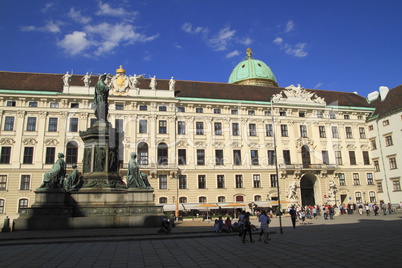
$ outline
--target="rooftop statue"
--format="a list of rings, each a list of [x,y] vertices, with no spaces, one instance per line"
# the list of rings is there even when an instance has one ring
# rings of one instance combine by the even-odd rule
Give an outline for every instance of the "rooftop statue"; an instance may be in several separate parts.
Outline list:
[[[85,87],[89,87],[91,82],[91,75],[92,73],[90,74],[87,72],[82,79],[84,82]]]
[[[151,81],[150,82],[150,88],[154,90],[156,89],[157,84],[156,80],[156,76],[155,75],[152,77],[150,77]]]
[[[174,91],[175,84],[176,82],[172,76],[169,82],[169,90]]]
[[[108,99],[110,87],[106,85],[105,81],[108,76],[107,74],[104,74],[100,76],[98,81],[95,87],[94,100],[94,107],[95,115],[98,121],[105,122],[107,121],[108,109]]]
[[[134,76],[130,76],[129,79],[130,84],[130,88],[137,89],[140,83],[140,79],[144,77],[144,74],[142,74],[138,76],[135,73]]]
[[[62,77],[64,84],[64,86],[69,86],[71,80],[72,74],[69,74],[68,70],[65,75]]]

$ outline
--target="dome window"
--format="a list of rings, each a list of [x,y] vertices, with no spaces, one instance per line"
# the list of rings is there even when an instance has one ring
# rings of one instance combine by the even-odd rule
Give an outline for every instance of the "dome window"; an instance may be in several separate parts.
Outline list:
[[[245,64],[243,64],[242,67],[243,69],[245,66]]]
[[[260,63],[257,64],[259,65],[257,66],[262,67]]]

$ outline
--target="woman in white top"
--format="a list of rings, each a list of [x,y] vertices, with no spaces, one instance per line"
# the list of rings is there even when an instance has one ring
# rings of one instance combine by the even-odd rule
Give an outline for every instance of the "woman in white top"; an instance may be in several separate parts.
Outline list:
[[[267,214],[266,215],[266,211],[262,211],[262,213],[259,218],[259,222],[261,223],[260,227],[261,229],[264,233],[264,243],[267,244],[269,239],[268,240],[269,233],[269,228],[268,226],[271,220]]]

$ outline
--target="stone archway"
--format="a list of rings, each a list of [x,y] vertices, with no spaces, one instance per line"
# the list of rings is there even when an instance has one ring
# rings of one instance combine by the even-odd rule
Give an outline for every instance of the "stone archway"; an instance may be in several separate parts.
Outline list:
[[[316,191],[318,190],[317,183],[317,179],[315,175],[313,174],[305,174],[301,179],[300,183],[301,199],[301,203],[303,206],[310,205],[315,205],[317,200],[317,194],[320,194]]]

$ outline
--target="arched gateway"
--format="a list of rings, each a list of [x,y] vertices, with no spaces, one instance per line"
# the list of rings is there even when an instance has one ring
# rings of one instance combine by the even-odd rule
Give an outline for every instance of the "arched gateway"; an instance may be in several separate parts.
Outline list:
[[[300,183],[301,199],[301,203],[303,206],[310,205],[314,205],[318,202],[320,201],[319,196],[320,193],[318,183],[319,183],[315,174],[308,173],[302,176]]]

